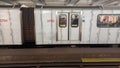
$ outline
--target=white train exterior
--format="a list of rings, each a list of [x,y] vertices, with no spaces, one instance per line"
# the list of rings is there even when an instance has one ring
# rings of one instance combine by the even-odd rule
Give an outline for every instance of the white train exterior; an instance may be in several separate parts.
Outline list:
[[[97,24],[98,15],[101,14],[113,14],[118,15],[120,14],[120,10],[113,10],[107,9],[109,10],[95,9],[89,9],[71,8],[56,8],[58,9],[52,8],[45,9],[40,8],[36,8],[34,9],[35,25],[35,41],[36,45],[49,44],[120,44],[120,27],[98,27]],[[21,21],[21,14],[20,9],[14,8],[15,9],[9,8],[1,8],[0,11],[0,44],[3,45],[12,45],[16,44],[20,45],[22,44]],[[78,21],[78,23],[76,24],[70,23],[74,21],[71,19],[75,17],[74,15],[77,15]],[[60,21],[62,18],[62,17],[66,19],[65,24],[61,24]],[[73,17],[72,16],[73,14]]]
[[[11,45],[16,44],[14,45],[21,44],[22,43],[21,38],[21,27],[20,14],[20,10],[18,9],[0,8],[0,44],[3,45]]]

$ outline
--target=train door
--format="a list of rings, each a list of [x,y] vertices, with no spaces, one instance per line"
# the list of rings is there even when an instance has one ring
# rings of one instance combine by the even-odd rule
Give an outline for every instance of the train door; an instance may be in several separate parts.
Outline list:
[[[68,32],[69,34],[68,29],[69,25],[68,24],[68,13],[58,13],[58,22],[57,26],[58,30],[58,40],[65,40],[63,41],[69,40],[69,36]]]
[[[35,44],[35,33],[34,28],[35,30],[34,25],[34,8],[21,8],[22,14],[21,18],[22,16],[22,36],[23,44],[30,44],[28,45],[32,44]]]
[[[76,41],[80,40],[80,16],[79,15],[81,14],[77,13],[70,13],[69,20],[69,26],[70,24],[69,28],[69,32],[70,36],[69,34],[70,40],[72,40]]]
[[[80,13],[78,12],[66,13],[68,12],[60,12],[62,13],[58,13],[58,17],[57,28],[58,28],[57,31],[58,41],[80,41],[81,37],[80,36],[81,32],[80,34]]]

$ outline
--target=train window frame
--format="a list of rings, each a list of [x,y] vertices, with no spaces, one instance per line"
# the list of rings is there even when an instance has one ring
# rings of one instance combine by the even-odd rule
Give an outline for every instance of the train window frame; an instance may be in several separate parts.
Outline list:
[[[120,26],[120,14],[100,14],[98,15],[97,16],[97,27],[100,28],[119,28]],[[100,16],[118,16],[118,21],[114,23],[110,24],[105,24],[107,23],[100,22]]]
[[[66,14],[59,14],[58,18],[59,16],[59,27],[62,28],[66,28],[67,27],[67,23],[68,21],[67,20],[68,18]],[[60,16],[63,15],[66,17],[66,21],[65,26],[60,26],[61,22],[60,24]]]
[[[71,14],[71,19],[69,20],[71,20],[70,24],[71,22],[71,27],[73,27],[77,28],[79,25],[79,15],[77,14]],[[72,19],[72,15],[76,15],[75,16],[77,15],[78,19],[77,17],[78,21],[76,25],[78,26],[72,26],[76,24],[73,24]]]

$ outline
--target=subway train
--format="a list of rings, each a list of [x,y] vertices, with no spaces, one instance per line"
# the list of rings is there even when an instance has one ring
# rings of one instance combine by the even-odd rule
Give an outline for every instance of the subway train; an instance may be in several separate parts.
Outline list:
[[[21,45],[25,43],[33,43],[36,45],[51,44],[55,45],[53,44],[120,44],[120,11],[118,8],[117,10],[111,9],[97,9],[91,8],[93,9],[85,8],[43,8],[0,8],[0,45]]]
[[[38,49],[33,47],[29,49],[30,48],[24,49],[25,48],[19,49],[20,46],[25,44],[25,46],[31,44],[35,45],[36,47],[47,45],[50,47],[50,45],[61,45],[86,44],[120,44],[120,10],[118,9],[109,9],[93,8],[65,7],[57,8],[51,7],[25,8],[17,8],[19,7],[12,8],[8,7],[6,8],[2,7],[1,9],[0,7],[0,48],[4,45],[9,45],[4,47],[9,47],[6,49],[0,49],[0,62],[1,60],[0,64],[0,68],[69,68],[67,67],[74,68],[104,68],[119,68],[120,66],[120,50],[118,47],[114,48],[77,48],[47,48],[49,47],[45,48]],[[17,48],[13,49],[15,48],[9,49],[10,45],[17,45]]]

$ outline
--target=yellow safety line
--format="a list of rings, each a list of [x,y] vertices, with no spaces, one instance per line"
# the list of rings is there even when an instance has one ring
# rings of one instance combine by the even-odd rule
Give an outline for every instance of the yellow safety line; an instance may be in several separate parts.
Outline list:
[[[120,58],[82,58],[82,62],[120,62]]]

